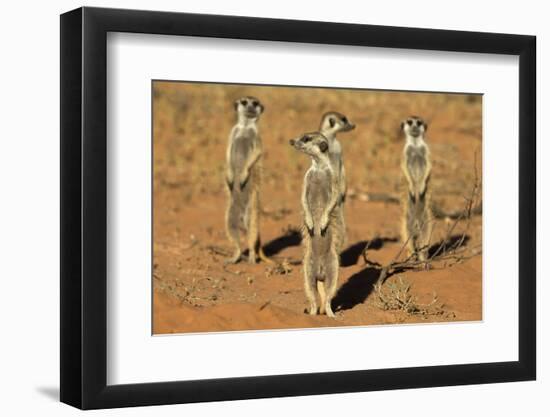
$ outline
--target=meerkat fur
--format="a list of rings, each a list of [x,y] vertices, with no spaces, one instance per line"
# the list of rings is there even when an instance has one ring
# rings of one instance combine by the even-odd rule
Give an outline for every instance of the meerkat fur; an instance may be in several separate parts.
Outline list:
[[[333,169],[328,156],[329,144],[327,139],[319,132],[304,134],[297,139],[290,140],[290,144],[296,149],[310,156],[312,162],[304,177],[301,199],[303,214],[302,240],[304,249],[303,268],[305,293],[309,303],[309,315],[324,314],[330,317],[335,317],[331,304],[337,288],[339,268],[338,244],[341,230],[338,224],[338,214],[336,208],[340,199],[340,195],[337,176]]]
[[[402,240],[407,243],[409,255],[415,254],[420,261],[426,261],[432,232],[432,216],[430,199],[431,197],[429,184],[431,172],[431,160],[429,147],[425,140],[425,135],[428,125],[420,118],[416,116],[411,116],[401,123],[401,128],[404,133],[406,140],[403,151],[401,168],[407,183],[407,190],[405,194],[403,203],[404,211],[402,225]]]
[[[237,122],[232,128],[229,138],[226,155],[226,167],[225,178],[228,194],[228,204],[225,217],[227,237],[234,246],[234,254],[226,263],[238,263],[243,255],[240,245],[240,231],[244,231],[247,237],[248,251],[248,259],[250,263],[256,263],[258,255],[264,261],[271,262],[265,255],[261,247],[259,228],[261,172],[262,143],[258,127],[258,121],[264,110],[263,104],[255,97],[246,96],[235,101],[234,106],[237,117]]]
[[[338,220],[338,225],[341,229],[340,234],[340,241],[337,245],[338,254],[341,252],[347,243],[347,237],[345,219],[344,206],[347,190],[346,176],[343,155],[342,147],[336,135],[340,132],[347,132],[353,130],[355,126],[344,114],[332,111],[325,113],[322,117],[320,127],[320,133],[324,135],[327,140],[329,145],[329,149],[328,153],[330,162],[337,179],[340,196],[337,208]]]

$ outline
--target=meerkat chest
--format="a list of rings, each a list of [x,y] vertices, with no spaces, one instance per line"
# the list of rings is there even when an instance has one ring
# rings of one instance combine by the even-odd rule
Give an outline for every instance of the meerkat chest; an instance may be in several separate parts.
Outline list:
[[[312,210],[314,216],[321,215],[324,209],[329,203],[332,191],[332,175],[329,169],[312,169],[308,172],[307,179],[307,183],[306,196],[309,206]]]
[[[234,164],[238,164],[244,162],[253,149],[257,138],[257,130],[252,128],[241,128],[236,130],[233,138],[231,152],[231,158]]]
[[[422,177],[428,165],[427,156],[427,149],[425,145],[408,145],[405,149],[404,156],[406,163],[407,168],[410,173],[412,177],[418,178]]]

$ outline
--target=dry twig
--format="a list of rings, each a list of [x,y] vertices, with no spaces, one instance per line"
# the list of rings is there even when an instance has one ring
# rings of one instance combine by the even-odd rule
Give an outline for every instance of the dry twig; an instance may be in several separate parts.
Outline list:
[[[273,265],[266,268],[265,273],[266,277],[270,277],[274,275],[284,275],[288,274],[292,272],[292,269],[291,264],[288,259],[284,258],[282,262],[278,262]]]
[[[445,311],[443,304],[439,302],[437,295],[434,293],[430,302],[426,304],[419,303],[417,297],[411,293],[411,284],[399,277],[396,282],[387,284],[387,289],[383,290],[380,282],[374,286],[374,290],[377,297],[374,304],[379,308],[386,311],[401,311],[410,315],[420,315],[424,316],[435,315],[442,315],[446,314],[450,317],[454,317],[454,313]]]

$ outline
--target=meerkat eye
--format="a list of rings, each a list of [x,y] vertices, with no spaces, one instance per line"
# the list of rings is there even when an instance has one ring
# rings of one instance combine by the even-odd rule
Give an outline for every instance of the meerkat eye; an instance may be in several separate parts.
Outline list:
[[[341,118],[343,119],[341,119],[343,123],[348,123],[348,121],[346,117],[345,116]]]
[[[304,136],[302,139],[303,142],[306,143],[310,142],[312,139],[312,138],[308,136]]]
[[[259,105],[259,101],[255,100],[252,102],[252,103],[254,107],[257,107]]]
[[[410,126],[412,126],[413,122],[412,119],[409,119],[405,122]]]
[[[244,106],[248,105],[247,104],[247,100],[241,100],[241,104]]]

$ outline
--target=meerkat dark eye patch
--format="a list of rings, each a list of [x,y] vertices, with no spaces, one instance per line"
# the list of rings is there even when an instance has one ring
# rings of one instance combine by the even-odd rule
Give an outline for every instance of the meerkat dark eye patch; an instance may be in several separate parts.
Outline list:
[[[307,143],[311,141],[312,139],[311,137],[306,135],[307,136],[303,136],[302,138],[302,142]]]
[[[413,122],[413,120],[411,119],[409,119],[405,122],[410,126],[412,126]]]
[[[248,105],[247,104],[247,100],[241,100],[241,104],[244,106]]]
[[[348,120],[345,116],[341,118],[342,122],[347,124],[348,122]]]
[[[252,102],[252,103],[254,107],[257,107],[259,105],[259,101],[255,100]]]
[[[324,153],[328,150],[328,145],[327,143],[323,141],[318,144],[318,146],[321,152]]]

